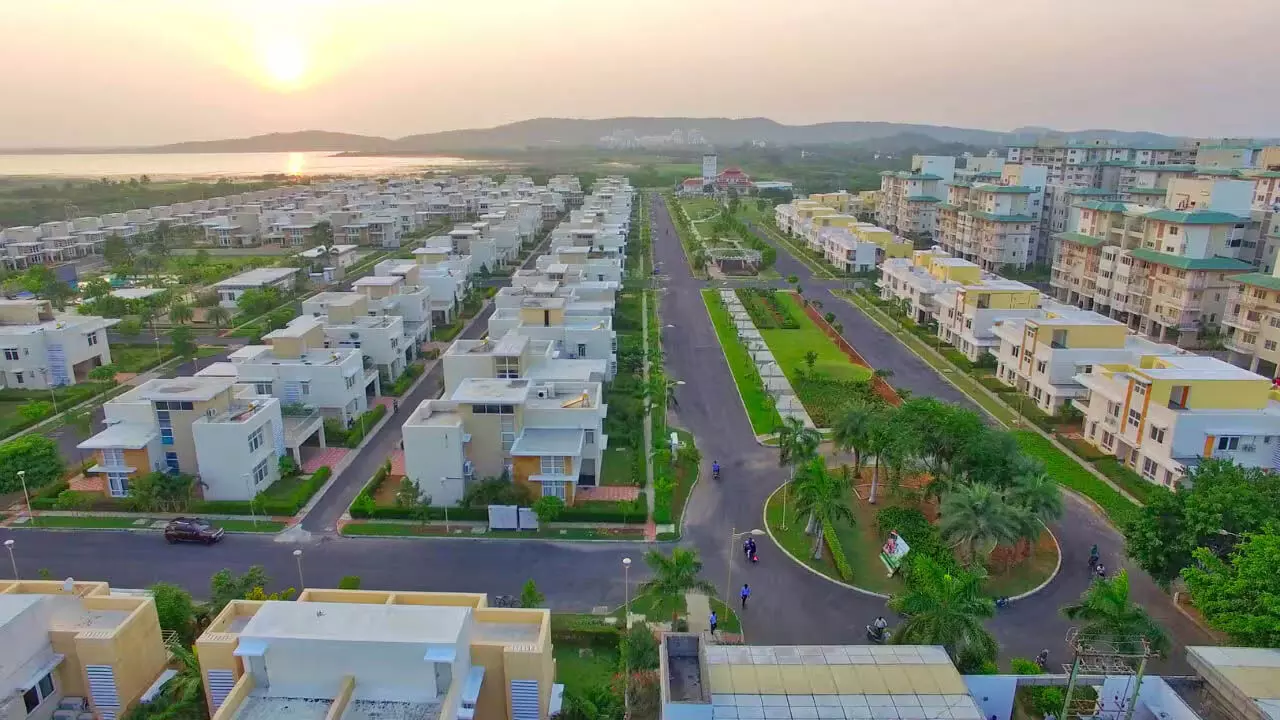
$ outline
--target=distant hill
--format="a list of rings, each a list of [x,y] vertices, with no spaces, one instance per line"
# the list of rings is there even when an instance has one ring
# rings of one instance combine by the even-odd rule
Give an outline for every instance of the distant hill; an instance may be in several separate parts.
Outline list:
[[[244,138],[206,141],[191,141],[136,149],[134,152],[157,153],[214,153],[267,152],[340,151],[373,152],[390,150],[393,142],[386,138],[345,133],[311,130],[285,133],[272,133]]]
[[[697,129],[713,146],[731,147],[755,141],[778,146],[828,145],[862,143],[891,138],[890,145],[956,144],[991,148],[1015,142],[1032,142],[1047,135],[1073,139],[1105,139],[1123,143],[1146,144],[1168,142],[1174,138],[1156,133],[1102,130],[1064,132],[1038,127],[1026,127],[1007,132],[934,125],[881,122],[835,122],[806,125],[787,125],[765,118],[622,117],[603,119],[538,118],[488,128],[459,130],[413,135],[397,139],[315,130],[260,135],[246,138],[188,142],[137,148],[114,148],[112,152],[164,153],[209,153],[315,151],[406,154],[525,149],[583,148],[596,145],[602,137],[627,129],[638,136],[667,134],[675,130]],[[86,149],[66,149],[52,152],[82,152]]]

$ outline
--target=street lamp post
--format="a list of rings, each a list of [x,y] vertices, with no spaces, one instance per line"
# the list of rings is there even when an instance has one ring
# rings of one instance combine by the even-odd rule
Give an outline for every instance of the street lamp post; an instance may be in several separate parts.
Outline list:
[[[244,475],[246,488],[249,494],[249,505],[252,521],[255,528],[257,527],[257,517],[254,508],[254,501],[256,496],[251,483],[251,474],[247,471]]]
[[[4,543],[10,557],[14,580],[18,580],[19,579],[17,567],[13,549],[15,542],[13,539],[8,539],[4,541]]]
[[[299,593],[305,587],[305,583],[303,577],[302,557],[303,553],[301,549],[294,549],[293,554],[296,560],[299,578]]]
[[[20,469],[17,473],[21,481],[27,513],[28,517],[34,519],[34,517],[31,506],[27,486],[25,481],[26,471]]]
[[[762,536],[768,534],[760,529],[754,529],[737,533],[736,528],[731,528],[729,553],[727,557],[727,570],[726,591],[725,598],[727,603],[731,597],[732,587],[731,577],[732,567],[732,559],[736,550],[736,543],[739,538],[747,536]]]
[[[624,557],[622,561],[624,569],[624,631],[629,631],[630,627],[629,594],[629,568],[632,562],[629,557]],[[630,680],[629,663],[629,656],[624,651],[624,709],[629,708],[629,684]]]
[[[49,383],[49,369],[41,367],[39,370],[45,383],[48,387],[50,393],[55,416],[58,413],[58,409],[55,390],[53,385]]]

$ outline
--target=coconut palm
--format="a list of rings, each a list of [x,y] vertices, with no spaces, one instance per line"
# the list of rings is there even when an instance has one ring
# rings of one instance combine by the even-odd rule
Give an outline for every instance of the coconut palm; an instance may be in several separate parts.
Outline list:
[[[777,434],[779,452],[779,464],[783,467],[790,467],[791,473],[790,480],[794,480],[797,467],[804,463],[815,454],[821,441],[821,435],[814,429],[806,426],[802,420],[792,415],[782,419]],[[782,529],[787,527],[787,514],[785,508],[787,500],[789,483],[783,485],[784,510],[782,520]]]
[[[194,312],[190,305],[183,302],[175,302],[169,307],[168,316],[170,321],[181,325],[192,320],[194,316]]]
[[[1076,602],[1063,607],[1062,612],[1067,618],[1081,623],[1080,632],[1094,638],[1129,644],[1141,638],[1146,640],[1154,651],[1164,655],[1170,648],[1169,640],[1162,627],[1139,606],[1130,599],[1130,585],[1127,571],[1122,570],[1112,578],[1095,581]]]
[[[1046,525],[1059,519],[1063,512],[1062,494],[1056,482],[1046,473],[1041,472],[1016,476],[1012,485],[1005,493],[1008,503],[1012,506],[1024,511],[1029,523],[1023,535],[1028,541],[1033,541],[1039,537],[1040,530]]]
[[[897,421],[897,408],[885,407],[876,413],[869,423],[865,452],[873,457],[873,471],[871,487],[868,499],[869,504],[875,504],[881,473],[881,466],[887,464],[892,465],[899,461],[905,462],[906,458],[910,453],[908,447],[908,438],[903,433],[907,430]]]
[[[904,590],[892,596],[888,603],[889,607],[907,618],[892,637],[894,644],[942,645],[955,663],[971,666],[995,658],[997,650],[996,640],[984,629],[984,621],[995,614],[994,602],[981,593],[981,575],[966,571],[948,573],[927,555],[914,559]]]
[[[713,596],[717,593],[713,584],[698,577],[703,565],[695,551],[682,548],[674,548],[669,556],[657,551],[647,551],[644,558],[652,574],[651,579],[639,585],[640,594],[650,594],[659,605],[677,608],[683,604],[685,594],[691,591]],[[673,620],[677,613],[673,609]]]
[[[814,535],[813,556],[816,561],[821,558],[824,537],[822,530],[826,523],[842,520],[852,523],[854,518],[849,502],[848,488],[845,482],[829,473],[822,458],[818,457],[812,459],[797,472],[795,495],[796,512],[808,514],[809,522],[806,531]]]
[[[216,328],[220,329],[224,323],[228,322],[231,318],[231,314],[229,310],[219,305],[215,305],[207,309],[204,314],[205,320],[214,324]]]
[[[969,563],[977,563],[980,552],[984,557],[997,543],[1016,541],[1025,525],[1025,521],[1008,503],[1004,495],[992,486],[984,483],[972,483],[960,485],[943,495],[941,505],[940,531],[943,538],[954,545],[964,544]]]
[[[859,475],[864,463],[866,452],[870,444],[870,439],[879,415],[877,409],[864,402],[854,402],[845,406],[833,425],[833,442],[839,449],[853,453],[855,475]]]

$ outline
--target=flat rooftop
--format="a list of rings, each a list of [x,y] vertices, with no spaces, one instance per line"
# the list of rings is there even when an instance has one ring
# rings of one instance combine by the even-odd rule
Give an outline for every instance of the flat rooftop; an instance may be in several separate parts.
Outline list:
[[[120,422],[109,425],[102,431],[83,441],[76,446],[80,449],[111,449],[115,448],[130,449],[138,449],[145,448],[159,433],[158,426],[145,423]]]
[[[129,300],[143,299],[166,292],[162,289],[154,288],[119,288],[111,291],[110,295],[119,298]]]
[[[244,287],[257,287],[273,283],[289,277],[299,272],[299,268],[258,268],[231,277],[216,283],[213,287],[239,288]]]
[[[511,456],[576,456],[581,454],[584,443],[584,430],[577,428],[530,428],[526,427],[517,438],[510,451]]]
[[[241,632],[241,638],[293,638],[363,642],[438,644],[456,644],[470,620],[472,611],[467,607],[419,605],[395,605],[310,602],[266,601]]]
[[[318,319],[311,316],[307,315],[293,318],[286,326],[270,332],[262,336],[265,339],[288,338],[300,338],[308,332],[316,328],[322,327],[323,323]]]
[[[266,696],[255,692],[247,697],[238,708],[234,716],[235,720],[278,720],[285,718],[292,720],[325,720],[332,704],[332,699],[278,697]]]
[[[315,304],[320,304],[326,306],[333,306],[344,307],[353,305],[367,298],[362,293],[352,292],[330,291],[319,293],[303,301],[308,305]]]
[[[181,377],[170,379],[153,379],[121,396],[122,399],[129,395],[133,399],[156,401],[179,401],[204,402],[231,388],[235,383],[233,379],[214,377]]]
[[[1155,362],[1157,366],[1148,368],[1144,367],[1136,368],[1143,374],[1154,379],[1177,380],[1181,379],[1194,380],[1268,380],[1262,376],[1213,357],[1186,354],[1178,355],[1160,356]]]
[[[366,276],[358,279],[352,283],[352,287],[375,286],[392,286],[404,282],[403,277],[397,275],[385,276]]]
[[[450,399],[456,402],[479,404],[489,403],[512,404],[524,402],[529,394],[530,384],[527,379],[467,378],[460,383]]]

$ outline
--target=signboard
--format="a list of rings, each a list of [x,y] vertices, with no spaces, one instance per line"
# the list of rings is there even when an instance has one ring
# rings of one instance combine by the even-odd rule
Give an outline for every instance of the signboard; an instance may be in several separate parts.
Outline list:
[[[895,531],[891,531],[888,538],[882,547],[880,558],[886,567],[890,576],[894,575],[898,570],[903,559],[910,549],[908,543]]]

